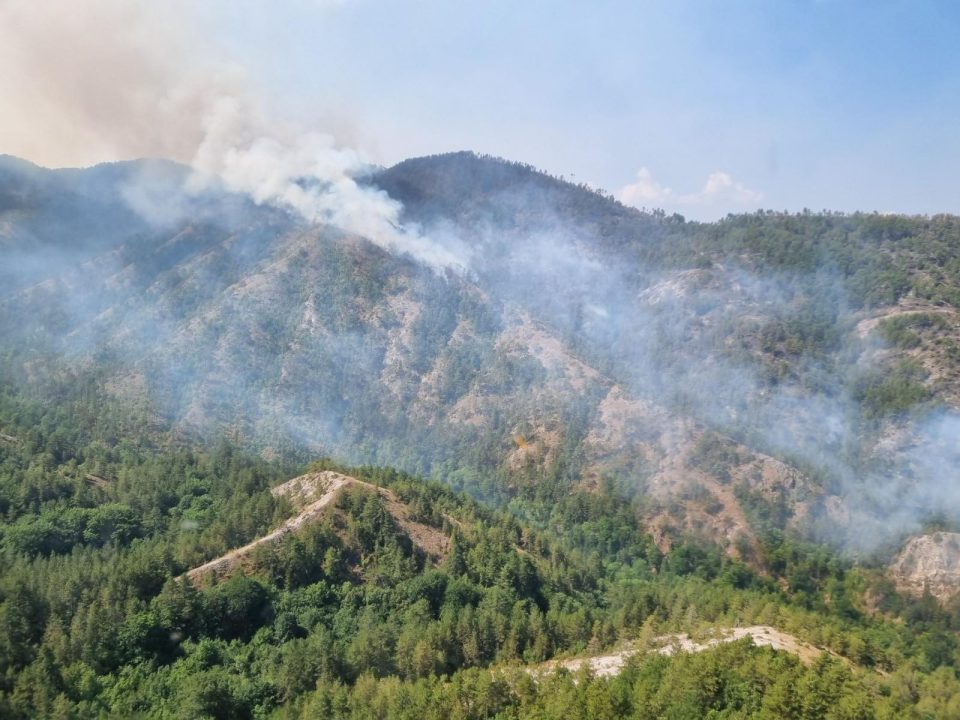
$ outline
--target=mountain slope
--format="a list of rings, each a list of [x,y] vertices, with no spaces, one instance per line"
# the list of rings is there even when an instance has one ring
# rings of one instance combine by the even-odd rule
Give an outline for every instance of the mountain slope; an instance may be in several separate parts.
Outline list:
[[[78,372],[0,396],[0,510],[0,712],[5,717],[215,717],[384,715],[409,713],[482,717],[498,712],[524,717],[594,717],[612,702],[621,715],[655,708],[692,717],[717,712],[805,718],[804,703],[850,707],[855,716],[923,717],[923,713],[945,716],[960,691],[954,672],[957,662],[956,616],[929,599],[908,600],[877,572],[858,568],[826,550],[771,531],[758,537],[762,572],[706,543],[677,540],[663,553],[647,532],[643,494],[628,501],[621,488],[603,480],[589,490],[563,478],[516,474],[506,507],[497,508],[391,469],[263,460],[228,440],[208,445],[161,422],[146,409],[107,394],[101,382]],[[755,646],[746,639],[693,653],[636,653],[615,679],[563,672],[530,677],[544,662],[607,654],[627,643],[640,648],[666,634],[708,639],[721,628],[762,625],[828,651],[806,668],[793,654]],[[719,477],[738,449],[710,437],[697,443],[696,463]],[[192,584],[187,571],[250,544],[231,573]],[[314,516],[309,509],[331,479],[343,487]],[[264,543],[293,516],[306,520]],[[532,352],[556,347],[535,333]],[[449,543],[435,557],[423,540]],[[537,443],[519,436],[511,441],[517,450]],[[578,365],[573,380],[587,380],[587,371]]]
[[[642,498],[640,511],[665,546],[687,533],[699,533],[763,568],[757,543],[768,529],[789,528],[866,553],[886,548],[956,504],[941,476],[958,472],[947,441],[957,424],[950,359],[957,266],[952,243],[959,233],[956,218],[755,214],[707,226],[629,209],[604,196],[517,164],[459,153],[406,161],[367,180],[404,202],[405,219],[466,256],[466,273],[439,273],[335,228],[310,226],[284,212],[211,191],[198,197],[183,190],[178,167],[135,164],[53,172],[5,161],[7,197],[3,213],[5,272],[17,274],[0,296],[6,382],[39,388],[70,372],[92,373],[113,396],[141,406],[197,438],[227,434],[274,458],[302,451],[391,464],[429,474],[482,496],[506,499],[524,493],[561,494],[572,486],[615,485],[625,496]],[[889,325],[897,309],[915,302],[940,319],[912,329]],[[157,198],[171,198],[175,212],[149,213]],[[97,222],[111,225],[111,234],[99,235]]]

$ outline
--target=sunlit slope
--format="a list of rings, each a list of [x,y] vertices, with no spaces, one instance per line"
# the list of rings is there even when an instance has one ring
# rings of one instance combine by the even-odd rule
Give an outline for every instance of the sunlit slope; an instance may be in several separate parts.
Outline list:
[[[430,269],[335,228],[310,226],[283,213],[228,194],[189,195],[178,183],[183,169],[139,163],[55,173],[9,160],[4,163],[3,268],[9,276],[0,303],[8,381],[39,385],[67,371],[93,372],[111,396],[142,404],[190,434],[231,436],[274,458],[298,447],[435,474],[474,492],[507,497],[524,487],[616,484],[626,493],[649,497],[644,512],[664,546],[680,534],[701,533],[747,559],[753,552],[758,523],[810,532],[861,552],[891,547],[953,501],[943,477],[957,474],[948,440],[956,427],[954,357],[958,224],[954,218],[755,214],[708,225],[627,208],[599,193],[506,161],[460,153],[407,161],[367,179],[404,203],[406,221],[463,258],[464,272]]]

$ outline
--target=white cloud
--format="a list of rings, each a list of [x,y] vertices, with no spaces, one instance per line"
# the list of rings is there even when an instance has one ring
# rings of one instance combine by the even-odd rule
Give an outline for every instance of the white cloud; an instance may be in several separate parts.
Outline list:
[[[750,206],[758,204],[762,199],[762,193],[747,188],[742,184],[736,181],[728,174],[724,172],[718,171],[711,174],[708,178],[701,193],[697,196],[703,203],[720,202],[733,203],[739,205]]]
[[[616,194],[617,199],[626,204],[638,207],[655,207],[672,202],[674,195],[673,190],[658,183],[653,177],[651,172],[645,167],[638,171],[636,181],[621,188]]]
[[[660,208],[670,211],[674,211],[700,219],[714,219],[727,213],[755,209],[763,199],[762,193],[748,188],[725,172],[717,171],[710,174],[699,192],[691,193],[679,193],[657,181],[647,167],[639,169],[635,181],[621,188],[615,195],[620,202],[639,208]]]

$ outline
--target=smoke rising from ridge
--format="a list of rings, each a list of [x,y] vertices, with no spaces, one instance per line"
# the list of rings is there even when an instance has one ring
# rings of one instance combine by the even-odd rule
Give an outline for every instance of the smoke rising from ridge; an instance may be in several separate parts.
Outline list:
[[[615,453],[635,453],[631,441],[657,435],[661,421],[676,442],[662,445],[668,454],[693,442],[689,423],[736,439],[750,450],[781,458],[819,476],[806,488],[830,503],[816,528],[819,536],[862,554],[884,546],[939,516],[960,523],[955,488],[960,466],[956,453],[957,413],[949,410],[864,430],[863,409],[853,395],[849,375],[876,371],[877,336],[860,337],[839,278],[819,266],[814,276],[760,271],[736,265],[736,257],[678,267],[639,260],[615,235],[610,246],[582,205],[565,215],[548,179],[529,177],[521,187],[480,182],[473,164],[468,179],[445,173],[441,188],[455,188],[458,203],[475,191],[482,200],[460,215],[441,204],[417,212],[431,236],[464,234],[477,249],[471,275],[447,279],[326,228],[305,230],[286,215],[245,203],[225,225],[215,222],[224,195],[215,188],[245,183],[244,174],[261,153],[300,174],[308,171],[276,141],[260,139],[241,122],[235,135],[252,154],[212,151],[211,157],[230,161],[210,168],[212,189],[192,198],[214,197],[205,213],[187,205],[188,227],[164,226],[138,240],[137,226],[104,253],[58,277],[40,274],[41,283],[9,299],[0,295],[0,320],[30,338],[49,334],[67,358],[113,357],[157,390],[164,417],[212,432],[226,422],[261,440],[266,435],[358,461],[395,464],[427,474],[448,460],[456,468],[499,414],[504,434],[517,424],[577,423],[589,429],[600,402],[613,388],[662,408],[625,428]],[[832,327],[845,339],[826,355],[794,356],[792,374],[770,382],[756,338],[772,323],[791,321]],[[104,217],[89,191],[98,174],[117,175],[123,167],[39,174],[75,180],[89,192],[79,207],[69,205],[56,228],[98,235],[98,225],[85,226],[83,216]],[[261,174],[264,204],[296,204],[312,187],[307,182],[283,203],[287,172],[276,183]],[[42,273],[51,254],[13,255],[12,272]],[[163,210],[164,186],[161,182],[139,203]],[[636,229],[641,252],[657,241]],[[640,487],[649,468],[626,478]],[[56,205],[35,217],[56,216]],[[619,207],[604,200],[604,213]]]
[[[268,204],[293,210],[309,222],[334,225],[367,238],[389,250],[409,254],[435,268],[465,269],[467,264],[465,249],[461,247],[459,253],[421,234],[414,228],[404,227],[400,221],[401,205],[381,190],[362,185],[357,179],[370,167],[355,150],[339,146],[329,134],[297,130],[263,120],[260,113],[236,97],[224,97],[204,119],[204,136],[191,162],[195,172],[190,185],[198,190],[220,182],[229,191],[247,193],[257,204]]]
[[[433,267],[463,270],[469,262],[463,247],[440,243],[399,222],[400,206],[384,194],[357,181],[370,167],[362,152],[341,145],[332,135],[271,118],[252,93],[241,68],[197,50],[211,46],[191,28],[191,4],[178,0],[164,4],[118,0],[36,3],[20,0],[0,1],[0,90],[6,110],[0,113],[1,151],[46,164],[87,164],[142,157],[162,157],[190,164],[196,173],[188,187],[194,191],[219,183],[228,190],[250,195],[258,204],[270,204],[296,212],[309,223],[328,223],[363,236],[393,252],[406,253]]]
[[[762,277],[733,267],[667,272],[639,265],[608,263],[591,251],[601,239],[545,212],[523,233],[503,238],[499,226],[479,232],[487,256],[472,263],[452,221],[421,231],[401,221],[402,205],[363,180],[369,166],[361,152],[344,146],[331,134],[271,118],[250,91],[241,69],[195,50],[206,45],[191,32],[187,2],[164,5],[103,0],[41,4],[0,0],[0,88],[8,110],[0,113],[0,134],[13,152],[54,165],[158,154],[188,163],[193,168],[184,192],[161,171],[157,182],[143,175],[131,177],[121,190],[124,201],[152,225],[167,227],[184,218],[199,219],[196,202],[223,189],[250,197],[255,203],[289,210],[307,222],[333,225],[438,268],[481,267],[483,289],[495,289],[495,302],[526,308],[561,336],[603,349],[608,371],[645,396],[677,407],[715,428],[737,434],[764,451],[798,459],[828,474],[852,521],[832,532],[845,545],[863,551],[917,528],[939,510],[959,522],[955,487],[960,465],[954,449],[960,428],[955,411],[942,411],[904,428],[896,462],[857,465],[860,412],[849,392],[807,388],[789,381],[772,388],[754,366],[721,353],[732,318],[789,316],[803,295],[787,278]],[[321,333],[301,328],[285,348],[277,338],[290,318],[258,316],[265,308],[299,307],[304,298],[246,296],[245,272],[264,269],[219,236],[197,258],[189,255],[144,289],[150,300],[196,296],[194,308],[147,303],[125,284],[141,268],[120,251],[62,284],[63,317],[50,319],[71,329],[63,343],[75,352],[95,352],[104,336],[158,347],[173,339],[185,355],[206,337],[196,367],[165,367],[178,391],[241,396],[241,411],[263,400],[265,370],[244,364],[262,346],[297,358],[280,375],[318,375],[331,367],[347,367],[352,374],[332,392],[317,381],[316,398],[297,396],[304,387],[291,385],[289,402],[300,402],[297,415],[281,404],[278,413],[314,429],[312,438],[341,434],[357,388],[380,382],[381,342],[412,379],[437,375],[470,331],[451,318],[456,299],[424,292],[424,331],[438,346],[400,352],[413,339],[383,340],[392,330],[383,325],[365,335],[329,320]],[[303,252],[315,270],[324,260],[307,241],[292,243],[266,258],[284,272],[259,278],[265,284],[325,290],[343,279],[321,275],[304,279],[295,274]],[[749,206],[760,198],[724,174],[713,175],[695,201],[660,186],[646,172],[638,180],[633,200],[641,204],[684,197],[692,204],[730,192]],[[475,395],[526,371],[502,365],[493,381],[468,363],[497,353],[476,340],[460,362],[477,373]],[[554,202],[530,183],[492,201],[489,206],[520,212]],[[8,255],[14,273],[41,277],[50,259],[28,253]],[[390,312],[340,299],[355,326],[383,320]],[[194,312],[218,293],[228,295],[221,336],[217,324]],[[440,378],[437,393],[451,403],[459,398]],[[96,268],[107,278],[92,290],[88,276]],[[182,252],[176,237],[156,253]],[[306,304],[324,307],[339,299],[311,297]],[[74,217],[65,216],[57,232],[73,228]],[[93,225],[83,231],[98,237],[101,229]],[[188,417],[204,415],[191,405]],[[211,356],[222,366],[204,366]]]

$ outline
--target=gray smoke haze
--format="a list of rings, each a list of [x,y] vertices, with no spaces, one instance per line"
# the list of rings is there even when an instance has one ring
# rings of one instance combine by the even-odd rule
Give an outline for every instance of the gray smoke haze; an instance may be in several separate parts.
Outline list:
[[[98,207],[90,172],[112,178],[102,193],[119,186],[123,201],[93,213],[130,234],[50,280],[50,255],[23,250],[5,257],[4,271],[49,278],[2,301],[3,315],[21,327],[55,335],[68,358],[107,358],[143,375],[165,414],[201,431],[229,422],[245,438],[271,438],[321,452],[430,472],[475,441],[473,425],[451,430],[442,406],[455,407],[465,396],[500,396],[502,414],[534,422],[588,416],[611,383],[756,449],[814,471],[831,501],[815,527],[818,536],[862,555],[888,546],[932,519],[960,522],[957,443],[960,420],[951,409],[871,429],[851,388],[850,377],[874,371],[882,342],[875,335],[860,339],[846,300],[837,277],[820,270],[819,277],[761,274],[730,264],[671,270],[638,263],[603,248],[602,237],[560,214],[537,210],[536,221],[515,230],[487,216],[470,218],[466,228],[447,219],[427,228],[431,237],[452,237],[468,229],[477,254],[470,275],[446,278],[329,228],[307,227],[266,206],[286,204],[221,192],[246,163],[243,155],[211,172],[217,179],[184,193],[178,166],[154,165],[87,171],[76,179],[85,189],[79,208]],[[792,319],[822,292],[844,341],[834,355],[795,359],[794,374],[773,383],[756,361],[754,345],[737,348],[733,340],[753,337],[771,320]],[[525,313],[599,373],[598,388],[556,399],[543,390],[554,371],[508,360],[498,348],[500,334]],[[38,214],[60,220],[50,233],[86,226],[73,204]],[[520,211],[551,205],[530,186]],[[269,143],[270,164],[297,163]],[[49,191],[60,198],[69,184]],[[285,192],[284,174],[273,192]],[[136,381],[122,375],[115,386]]]
[[[308,222],[332,224],[362,236],[394,252],[406,253],[435,268],[465,269],[469,261],[460,244],[449,248],[399,222],[400,206],[383,193],[357,182],[371,167],[361,152],[341,145],[331,134],[290,124],[269,115],[247,85],[242,69],[203,53],[209,45],[191,29],[191,4],[180,0],[167,3],[128,2],[124,0],[92,0],[40,3],[18,0],[0,1],[0,92],[7,110],[0,113],[1,151],[44,164],[88,164],[143,157],[166,158],[190,164],[195,172],[186,189],[195,192],[218,184],[230,191],[247,194],[259,204],[269,204],[296,212]],[[159,205],[133,185],[128,192],[134,207],[143,210],[153,223],[164,222]],[[175,218],[178,208],[174,202],[168,210]]]
[[[856,378],[883,370],[878,362],[886,343],[875,333],[861,338],[852,319],[858,317],[842,291],[843,279],[827,270],[804,276],[763,276],[733,265],[666,272],[649,267],[612,263],[598,252],[598,238],[566,228],[561,219],[545,220],[541,231],[507,242],[506,262],[484,279],[500,296],[534,312],[592,363],[638,395],[739,440],[754,450],[787,459],[822,482],[826,500],[812,529],[816,536],[859,556],[892,549],[905,535],[917,532],[932,521],[960,524],[960,417],[955,409],[940,407],[913,417],[870,422],[855,394]],[[794,375],[774,383],[749,355],[740,358],[731,344],[737,336],[756,334],[768,320],[789,319],[813,302],[818,288],[824,292],[843,342],[831,358],[802,357],[795,360]],[[496,232],[487,231],[486,244],[504,243]]]
[[[189,172],[161,165],[138,165],[117,184],[124,206],[136,212],[142,227],[113,205],[89,214],[129,229],[131,237],[114,240],[93,222],[78,229],[73,207],[47,209],[55,224],[35,227],[21,245],[7,219],[0,219],[1,277],[9,288],[49,280],[1,306],[8,318],[28,317],[39,327],[64,333],[62,345],[71,355],[96,354],[106,345],[130,365],[148,369],[171,391],[165,406],[198,426],[220,411],[295,438],[315,450],[348,442],[358,418],[403,415],[412,401],[400,391],[379,407],[363,390],[383,380],[385,357],[395,350],[403,373],[418,379],[444,367],[457,346],[458,312],[478,295],[489,301],[497,322],[456,358],[471,371],[476,388],[495,384],[481,363],[494,355],[495,332],[514,308],[526,309],[602,372],[638,394],[766,451],[821,471],[843,511],[822,529],[823,536],[856,552],[870,552],[938,517],[960,523],[960,417],[949,408],[866,437],[862,410],[845,382],[817,383],[817,379],[871,368],[871,340],[847,347],[839,361],[804,360],[796,377],[773,385],[749,359],[736,357],[728,341],[751,319],[790,317],[809,298],[810,278],[765,277],[731,266],[668,272],[597,252],[601,237],[548,212],[518,235],[496,226],[473,228],[478,241],[466,244],[452,220],[421,228],[402,219],[403,206],[364,180],[371,169],[362,152],[345,146],[334,134],[272,117],[251,93],[242,70],[203,53],[207,44],[192,34],[188,2],[146,4],[111,0],[46,3],[0,0],[0,91],[9,110],[0,112],[0,150],[48,164],[80,164],[145,156],[169,158],[189,165]],[[439,289],[413,271],[404,278],[424,320],[390,334],[402,322],[378,307],[354,306],[328,289],[349,275],[349,266],[334,277],[315,272],[327,260],[316,247],[334,238],[308,225],[332,225],[436,269],[457,269],[452,287]],[[101,239],[95,247],[63,251],[58,258],[28,248],[36,238],[67,236],[67,232]],[[506,208],[551,205],[533,186],[491,203]],[[265,221],[249,204],[293,212],[304,224],[273,216]],[[312,321],[310,317],[339,302],[349,317]],[[370,437],[388,437],[389,422],[376,420],[359,429]],[[384,462],[395,462],[404,451],[373,449]],[[270,314],[283,308],[297,308],[300,319]],[[286,297],[282,289],[315,291],[309,297]],[[285,366],[271,369],[266,361],[284,354]],[[311,384],[289,385],[295,377],[320,378]],[[840,293],[832,300],[843,316],[845,300]],[[68,273],[49,281],[52,272],[75,265]],[[825,272],[820,287],[839,284]],[[330,367],[344,370],[334,378],[325,378]],[[78,204],[97,195],[88,187]]]

